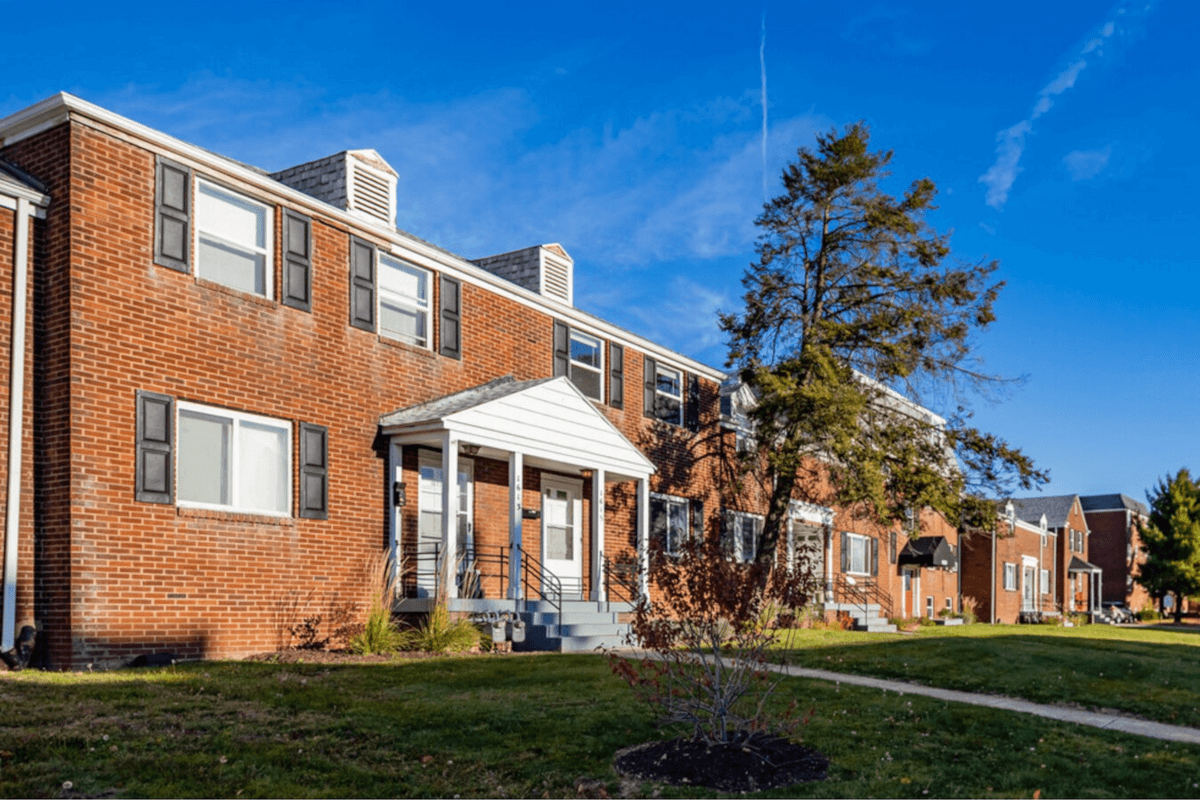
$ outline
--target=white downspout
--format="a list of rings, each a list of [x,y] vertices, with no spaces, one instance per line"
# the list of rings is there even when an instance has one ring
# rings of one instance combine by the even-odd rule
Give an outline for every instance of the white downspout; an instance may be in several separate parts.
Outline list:
[[[0,652],[8,652],[15,647],[17,556],[20,520],[23,430],[23,407],[28,258],[29,234],[29,221],[32,211],[30,202],[24,198],[17,198],[14,260],[12,325],[10,365],[7,500],[6,506],[3,592],[3,619],[0,628]]]

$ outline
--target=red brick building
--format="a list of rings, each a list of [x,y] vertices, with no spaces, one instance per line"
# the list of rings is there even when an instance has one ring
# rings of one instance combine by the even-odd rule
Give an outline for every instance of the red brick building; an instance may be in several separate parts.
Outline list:
[[[1040,514],[1036,520],[1029,520],[1017,515],[1014,501],[1009,501],[999,515],[996,532],[974,531],[962,537],[962,593],[965,604],[972,604],[980,622],[1011,623],[1059,613],[1054,597],[1054,581],[1057,546],[1057,533],[1048,527],[1045,517]]]
[[[574,307],[574,262],[559,244],[546,244],[474,259],[460,257],[396,228],[396,174],[374,150],[347,151],[271,174],[212,153],[63,93],[0,120],[0,368],[4,370],[6,518],[0,652],[11,652],[25,628],[39,630],[37,662],[56,668],[117,664],[150,652],[186,658],[239,657],[279,646],[299,612],[329,619],[365,603],[371,584],[366,569],[383,552],[395,559],[408,609],[426,608],[439,590],[464,612],[513,607],[519,598],[552,601],[565,625],[565,603],[600,603],[652,588],[645,565],[652,538],[669,551],[690,535],[720,535],[734,558],[753,558],[762,528],[763,496],[727,480],[737,436],[721,406],[723,373]],[[841,602],[848,577],[875,586],[894,615],[936,612],[956,604],[955,534],[934,520],[918,520],[938,541],[911,542],[904,531],[878,530],[848,513],[797,503],[785,548],[826,578],[826,601]]]
[[[1110,494],[1079,497],[1090,533],[1088,540],[1090,560],[1103,570],[1102,599],[1104,603],[1119,603],[1136,612],[1153,605],[1153,599],[1137,579],[1140,565],[1146,557],[1141,548],[1139,525],[1147,523],[1149,511],[1146,505],[1123,494]]]

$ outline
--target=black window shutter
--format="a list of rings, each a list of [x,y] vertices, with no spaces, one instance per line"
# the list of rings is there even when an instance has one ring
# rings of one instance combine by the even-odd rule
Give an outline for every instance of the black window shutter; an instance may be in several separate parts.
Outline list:
[[[441,355],[461,360],[461,285],[459,280],[442,275],[440,279],[439,302],[440,310],[439,351]]]
[[[554,349],[553,356],[553,373],[555,377],[569,375],[570,342],[569,327],[561,322],[555,320],[553,330],[553,345]]]
[[[369,331],[375,331],[375,290],[376,247],[370,243],[352,236],[350,242],[350,324],[354,327]]]
[[[733,523],[733,517],[731,513],[723,510],[721,518],[720,542],[722,551],[728,556],[732,556],[735,551]]]
[[[136,442],[135,499],[140,502],[173,504],[173,460],[172,455],[174,415],[172,397],[138,390],[136,394]]]
[[[849,564],[849,541],[847,532],[841,532],[840,537],[840,571],[845,574],[848,570]]]
[[[310,218],[284,207],[282,221],[283,242],[282,247],[283,273],[282,304],[311,313],[312,277],[312,223]]]
[[[643,356],[644,388],[644,415],[650,417],[657,417],[655,407],[657,372],[656,360],[648,356]]]
[[[324,520],[328,518],[328,428],[304,422],[299,424],[300,438],[300,453],[299,514],[300,518]]]
[[[687,386],[687,394],[684,412],[686,428],[690,431],[698,432],[700,424],[700,385],[698,376],[692,374],[686,376]]]
[[[702,544],[704,540],[704,525],[705,521],[704,512],[704,503],[693,499],[690,503],[690,535],[692,539]]]
[[[624,351],[623,346],[610,342],[609,349],[610,383],[609,381],[610,391],[609,403],[613,408],[623,409],[624,388],[623,381],[623,357]]]
[[[191,169],[160,157],[156,160],[155,230],[154,263],[185,273],[190,272],[191,226],[190,212],[191,204]]]
[[[879,540],[873,537],[869,539],[870,545],[870,573],[873,577],[878,575],[878,550]]]
[[[888,551],[889,563],[895,564],[897,561],[897,549],[898,541],[897,533],[893,531],[889,535],[889,544]]]

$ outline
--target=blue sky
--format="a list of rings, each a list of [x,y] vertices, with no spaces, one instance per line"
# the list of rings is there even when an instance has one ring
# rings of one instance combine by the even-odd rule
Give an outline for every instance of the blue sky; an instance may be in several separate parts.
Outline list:
[[[785,164],[820,131],[861,119],[870,124],[876,147],[895,149],[893,192],[926,175],[941,189],[934,225],[954,232],[953,251],[961,260],[999,259],[1006,287],[997,306],[998,320],[977,342],[990,370],[1027,379],[998,404],[977,403],[977,423],[1017,444],[1052,472],[1048,494],[1124,492],[1140,499],[1157,478],[1184,465],[1200,470],[1199,278],[1193,240],[1198,226],[1191,188],[1200,184],[1197,41],[1200,7],[1182,0],[1129,3],[1079,2],[767,3],[411,3],[307,4],[204,3],[201,17],[158,4],[69,4],[50,15],[31,4],[0,0],[10,34],[1,53],[0,117],[62,90],[209,149],[271,170],[350,148],[375,147],[400,173],[398,225],[469,258],[556,240],[576,259],[576,305],[719,367],[725,359],[715,312],[739,308],[741,272],[753,257],[754,219]]]

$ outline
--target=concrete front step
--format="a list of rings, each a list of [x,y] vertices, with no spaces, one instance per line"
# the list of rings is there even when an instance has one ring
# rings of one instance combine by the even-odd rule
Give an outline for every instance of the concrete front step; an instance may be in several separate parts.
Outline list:
[[[619,647],[624,645],[629,626],[618,621],[618,614],[626,604],[610,604],[591,601],[565,600],[561,605],[561,613],[551,602],[538,600],[527,602],[519,615],[526,623],[526,642],[513,644],[514,651],[588,652],[603,647]]]

